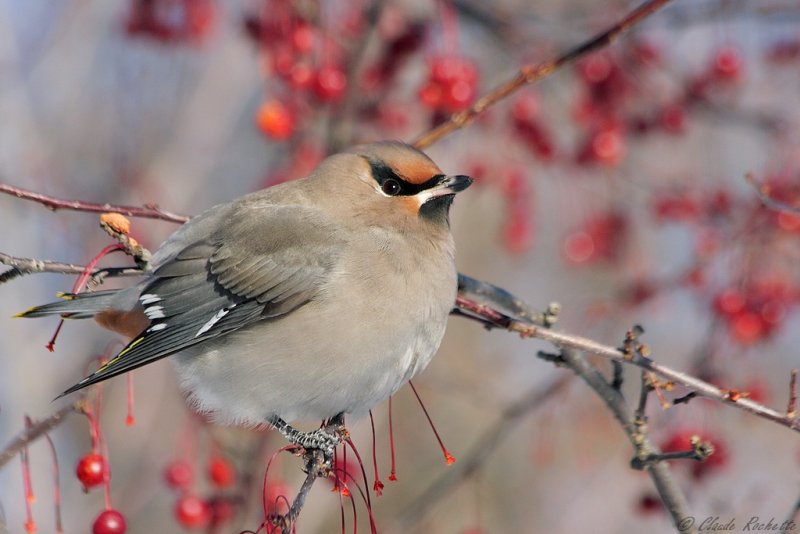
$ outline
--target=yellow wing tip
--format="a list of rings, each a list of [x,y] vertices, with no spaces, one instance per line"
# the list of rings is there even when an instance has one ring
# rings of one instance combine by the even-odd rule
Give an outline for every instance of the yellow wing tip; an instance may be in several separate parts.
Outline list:
[[[59,298],[66,300],[74,300],[74,295],[69,293],[59,291],[59,292],[56,293],[56,297]]]
[[[142,341],[145,340],[143,336],[134,340],[123,350],[100,367],[94,374],[100,373],[109,367],[116,362],[127,353],[131,350]]]

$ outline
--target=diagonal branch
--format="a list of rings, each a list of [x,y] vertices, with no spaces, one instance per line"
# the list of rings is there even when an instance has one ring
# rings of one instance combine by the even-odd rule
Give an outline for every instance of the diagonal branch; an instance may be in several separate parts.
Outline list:
[[[626,355],[618,349],[586,338],[541,327],[510,317],[493,308],[459,296],[457,300],[457,308],[469,314],[473,314],[485,322],[490,322],[496,327],[515,332],[525,338],[531,337],[548,341],[562,348],[570,348],[596,355],[625,364],[632,364],[654,373],[674,383],[682,385],[692,391],[695,395],[709,398],[745,411],[764,419],[770,420],[800,433],[800,418],[774,410],[752,400],[732,394],[732,390],[725,390],[685,373],[667,367],[639,355]]]
[[[622,34],[655,12],[671,0],[648,0],[608,29],[571,49],[557,58],[535,65],[524,65],[514,77],[496,87],[475,102],[470,108],[452,115],[448,120],[419,136],[412,144],[420,150],[428,147],[451,133],[467,126],[474,118],[521,88],[548,76],[563,67],[592,52],[609,44]]]
[[[187,216],[166,211],[153,204],[149,204],[144,207],[94,203],[78,200],[70,200],[60,199],[32,191],[0,183],[0,193],[3,193],[39,203],[53,211],[62,209],[89,212],[104,213],[111,212],[133,217],[157,219],[177,223],[184,223],[189,220]]]

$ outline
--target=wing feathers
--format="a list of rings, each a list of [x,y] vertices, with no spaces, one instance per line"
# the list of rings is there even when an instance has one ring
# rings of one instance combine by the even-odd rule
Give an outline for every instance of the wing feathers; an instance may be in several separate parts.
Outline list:
[[[268,206],[260,205],[251,216],[239,212],[237,221],[219,226],[203,236],[187,228],[182,235],[195,237],[198,241],[187,245],[162,261],[153,272],[140,294],[139,300],[151,324],[114,358],[96,372],[65,392],[65,394],[136,368],[194,345],[226,334],[258,321],[287,314],[314,298],[326,282],[338,259],[344,245],[334,226],[315,209],[296,206]],[[178,238],[168,240],[169,248],[177,248]],[[205,214],[202,224],[207,224],[209,215]]]

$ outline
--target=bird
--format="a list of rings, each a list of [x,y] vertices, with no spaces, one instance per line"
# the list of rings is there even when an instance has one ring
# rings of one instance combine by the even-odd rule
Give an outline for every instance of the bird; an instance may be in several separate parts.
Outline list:
[[[195,408],[218,423],[251,426],[269,424],[281,432],[291,443],[331,453],[341,439],[323,428],[303,433],[289,423],[311,419],[343,423],[344,414],[362,415],[387,398],[426,367],[439,348],[457,293],[457,269],[448,213],[455,196],[473,182],[467,175],[446,175],[426,154],[403,142],[385,141],[357,146],[325,158],[307,177],[263,189],[211,208],[182,225],[154,253],[142,281],[128,288],[61,294],[61,301],[32,308],[18,317],[60,316],[70,318],[92,318],[102,326],[131,338],[129,343],[96,371],[63,392],[62,396],[169,356],[176,368],[180,385]]]

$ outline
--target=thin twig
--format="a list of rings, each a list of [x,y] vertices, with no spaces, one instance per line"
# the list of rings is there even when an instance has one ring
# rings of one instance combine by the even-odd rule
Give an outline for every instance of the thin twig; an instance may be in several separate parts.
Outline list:
[[[747,173],[745,176],[746,181],[752,185],[764,206],[774,211],[797,214],[800,213],[800,206],[790,204],[777,200],[771,196],[771,187],[767,184],[762,184],[757,181],[753,173]]]
[[[649,466],[659,462],[682,459],[688,459],[702,462],[709,458],[715,451],[713,444],[707,441],[701,441],[698,436],[693,436],[691,440],[692,449],[684,451],[674,451],[658,453],[651,453],[634,457],[631,461],[631,467],[638,470],[643,470]]]
[[[579,351],[572,348],[562,348],[562,357],[565,365],[578,375],[597,393],[620,424],[636,452],[636,457],[645,457],[651,454],[659,454],[658,449],[650,442],[648,437],[635,422],[635,415],[626,402],[620,391],[614,389],[603,376]],[[685,525],[684,520],[691,515],[685,497],[672,477],[668,464],[663,462],[656,462],[645,467],[675,525]],[[681,532],[696,532],[695,528],[689,527]]]
[[[84,272],[85,266],[81,265],[29,258],[16,257],[0,252],[0,264],[8,266],[12,268],[0,274],[0,285],[22,275],[36,273],[54,273],[74,275],[79,275]],[[136,267],[124,267],[120,268],[106,268],[93,271],[91,283],[98,283],[106,277],[129,276],[141,275],[143,271]]]
[[[786,416],[793,419],[797,417],[797,387],[798,369],[792,369],[791,373],[789,391],[789,398],[787,406],[787,411]]]
[[[89,212],[104,213],[109,212],[118,213],[132,217],[157,219],[177,223],[184,223],[188,221],[189,217],[164,210],[153,204],[149,204],[144,207],[94,203],[78,200],[68,200],[56,198],[32,191],[0,183],[0,192],[39,203],[53,211],[61,209]]]
[[[557,58],[535,65],[524,65],[514,77],[496,87],[475,102],[470,108],[452,115],[448,120],[418,137],[412,144],[421,149],[428,147],[442,138],[466,126],[477,116],[526,85],[531,84],[586,55],[609,44],[626,31],[671,1],[669,0],[649,0],[632,11],[612,27],[571,49]]]
[[[693,391],[699,396],[707,397],[748,412],[762,418],[769,420],[796,431],[800,432],[800,421],[747,398],[732,398],[728,391],[683,372],[677,371],[640,356],[627,356],[618,349],[583,337],[556,331],[530,324],[512,318],[490,307],[459,296],[457,300],[457,307],[493,323],[498,327],[517,333],[524,337],[532,337],[551,342],[560,347],[568,347],[627,364],[632,364],[652,372],[674,383],[679,384]]]
[[[46,418],[39,421],[26,428],[10,441],[0,452],[0,469],[28,445],[46,434],[54,428],[66,420],[68,415],[75,413],[81,413],[81,406],[83,402],[83,398],[80,400],[64,406],[54,413]]]

